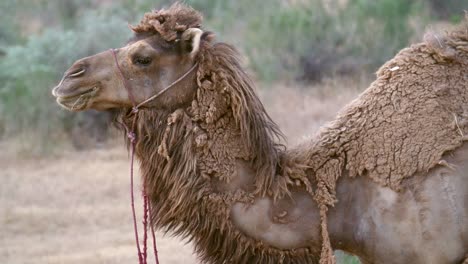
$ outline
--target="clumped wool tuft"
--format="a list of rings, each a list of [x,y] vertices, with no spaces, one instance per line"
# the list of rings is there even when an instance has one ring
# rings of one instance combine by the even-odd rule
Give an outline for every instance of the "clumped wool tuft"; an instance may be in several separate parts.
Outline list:
[[[336,183],[345,172],[352,177],[369,177],[379,184],[398,190],[404,187],[404,180],[419,172],[424,172],[439,164],[448,164],[441,159],[443,154],[460,146],[468,134],[468,24],[442,37],[429,32],[424,42],[404,49],[378,71],[377,78],[365,92],[343,109],[336,119],[321,129],[315,139],[286,151],[279,143],[282,134],[266,113],[253,88],[253,84],[240,65],[237,52],[228,44],[211,42],[212,37],[204,33],[196,59],[199,64],[196,77],[197,93],[190,107],[171,112],[149,109],[142,110],[138,117],[137,128],[138,142],[136,152],[141,164],[142,176],[153,206],[152,222],[158,227],[192,239],[203,263],[316,263],[318,259],[317,245],[293,250],[280,250],[240,233],[229,218],[229,210],[236,201],[250,202],[255,195],[269,195],[276,199],[288,194],[291,183],[299,184],[310,193],[318,203],[322,225],[322,247],[320,263],[334,263],[333,253],[327,233],[327,209],[336,203]],[[183,31],[191,27],[201,27],[202,17],[197,11],[180,4],[175,4],[168,9],[147,13],[139,25],[133,28],[136,34],[159,33],[168,43],[177,40]],[[249,161],[255,173],[255,190],[220,191],[213,189],[213,182],[228,182],[235,169],[235,160]],[[121,117],[127,124],[131,120],[123,112]]]
[[[175,3],[168,9],[155,10],[152,12],[146,13],[140,23],[136,26],[132,27],[132,30],[136,33],[150,33],[152,32],[160,34],[166,41],[173,41],[184,31],[189,28],[201,28],[203,18],[201,14],[192,8],[179,3]]]

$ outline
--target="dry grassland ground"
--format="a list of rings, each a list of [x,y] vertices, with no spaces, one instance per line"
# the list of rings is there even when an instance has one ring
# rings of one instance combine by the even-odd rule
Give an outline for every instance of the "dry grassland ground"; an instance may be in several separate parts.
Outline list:
[[[18,157],[13,151],[0,153],[0,263],[11,264],[36,263],[66,264],[85,263],[89,264],[104,263],[133,263],[137,262],[129,199],[129,158],[120,139],[116,144],[100,149],[83,152],[66,152],[50,157]],[[260,92],[267,109],[273,118],[280,126],[288,138],[288,145],[297,144],[304,136],[311,135],[325,122],[333,118],[338,110],[358,94],[360,87],[366,87],[362,83],[330,81],[319,87],[278,87],[265,89]],[[157,233],[160,260],[162,264],[187,263],[197,263],[197,259],[192,253],[192,247],[179,239]],[[137,202],[137,209],[142,205]]]

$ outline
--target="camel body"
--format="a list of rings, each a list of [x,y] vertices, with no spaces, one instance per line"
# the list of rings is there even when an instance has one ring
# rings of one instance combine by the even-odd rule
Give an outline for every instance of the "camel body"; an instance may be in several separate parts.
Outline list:
[[[329,211],[328,224],[331,242],[334,249],[339,249],[358,256],[362,263],[377,264],[381,263],[390,264],[412,263],[417,264],[439,264],[462,263],[468,247],[468,143],[443,157],[450,165],[440,165],[423,174],[414,176],[404,182],[405,190],[398,192],[382,186],[363,177],[344,177],[339,180],[337,188],[338,203]],[[306,247],[310,240],[316,240],[319,236],[319,217],[316,203],[307,192],[296,192],[292,200],[287,198],[275,203],[270,199],[258,197],[254,204],[247,206],[242,203],[236,204],[232,210],[233,221],[248,235],[280,248]],[[275,212],[279,214],[285,211],[290,219],[299,219],[288,224],[273,217]]]

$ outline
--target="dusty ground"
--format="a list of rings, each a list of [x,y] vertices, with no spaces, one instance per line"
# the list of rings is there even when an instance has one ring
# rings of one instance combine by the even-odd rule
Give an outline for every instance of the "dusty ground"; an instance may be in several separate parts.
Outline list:
[[[121,141],[113,146],[82,152],[65,152],[52,157],[32,158],[19,158],[11,153],[0,154],[0,263],[16,264],[31,263],[133,263],[137,262],[129,199],[129,159]],[[294,88],[286,89],[274,88],[266,92],[261,92],[266,108],[288,137],[288,144],[294,144],[304,140],[304,136],[311,135],[326,121],[331,119],[342,106],[356,96],[362,84],[354,84],[347,88],[336,89],[336,86],[344,86],[332,82],[319,88]],[[157,233],[160,260],[162,264],[181,263],[197,263],[196,257],[192,253],[192,247],[183,243],[180,239]],[[141,208],[139,202],[136,208]]]

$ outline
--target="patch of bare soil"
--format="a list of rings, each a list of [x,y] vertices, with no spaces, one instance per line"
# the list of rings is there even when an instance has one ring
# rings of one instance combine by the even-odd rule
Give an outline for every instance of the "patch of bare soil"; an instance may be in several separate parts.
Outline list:
[[[115,147],[110,149],[95,150],[87,152],[66,153],[56,159],[49,158],[34,160],[12,160],[2,163],[0,194],[0,263],[135,263],[137,259],[132,222],[129,193],[129,161],[124,147]],[[178,240],[158,233],[157,237],[161,263],[196,263],[191,247]],[[137,208],[141,208],[141,203],[137,202]]]

